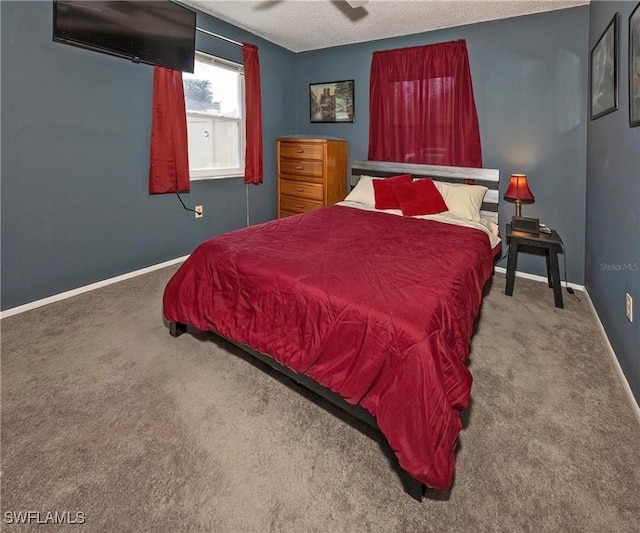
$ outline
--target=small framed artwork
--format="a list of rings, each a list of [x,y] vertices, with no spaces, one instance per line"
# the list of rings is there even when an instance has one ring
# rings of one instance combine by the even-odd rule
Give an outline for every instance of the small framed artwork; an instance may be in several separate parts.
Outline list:
[[[629,18],[629,115],[630,127],[640,126],[640,2],[632,12]]]
[[[590,62],[590,110],[591,120],[601,117],[618,109],[618,13],[616,13],[591,51]]]
[[[310,123],[350,123],[354,122],[354,80],[344,80],[342,81],[310,84]]]

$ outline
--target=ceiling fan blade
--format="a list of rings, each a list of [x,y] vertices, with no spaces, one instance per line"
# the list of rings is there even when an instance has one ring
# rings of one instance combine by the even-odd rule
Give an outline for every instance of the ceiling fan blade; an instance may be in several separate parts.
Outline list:
[[[352,8],[356,9],[361,7],[366,4],[370,0],[345,0],[347,4],[349,4]]]

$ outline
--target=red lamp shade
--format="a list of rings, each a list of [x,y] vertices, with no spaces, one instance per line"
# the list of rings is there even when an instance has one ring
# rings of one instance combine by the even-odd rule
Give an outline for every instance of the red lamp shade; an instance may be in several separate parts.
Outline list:
[[[504,195],[505,200],[514,200],[516,204],[516,216],[521,217],[521,202],[534,202],[534,197],[528,186],[526,174],[511,174],[509,185]]]
[[[508,200],[519,200],[522,202],[534,202],[534,197],[528,186],[526,174],[511,174],[509,185],[507,190],[505,193],[504,198]]]

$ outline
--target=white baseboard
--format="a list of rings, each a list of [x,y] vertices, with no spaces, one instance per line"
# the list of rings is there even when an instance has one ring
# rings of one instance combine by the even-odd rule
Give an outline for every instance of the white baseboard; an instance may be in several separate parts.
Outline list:
[[[568,283],[573,289],[582,291],[586,297],[592,312],[596,319],[608,350],[630,403],[640,423],[640,406],[636,400],[626,377],[621,367],[618,359],[612,346],[602,323],[588,292],[583,285]],[[547,283],[547,278],[542,276],[516,271],[516,277],[519,277],[541,282]],[[495,267],[496,272],[506,273],[505,267]]]
[[[0,319],[2,319],[18,314],[55,302],[59,301],[112,284],[157,270],[180,263],[186,260],[189,256],[187,255],[127,273],[74,289],[12,308],[0,312]]]
[[[640,406],[636,400],[628,381],[620,365],[619,361],[609,340],[605,329],[587,290],[583,290],[587,300],[599,326],[601,332],[605,340],[605,344],[613,362],[626,393],[633,411],[634,411],[639,423],[640,421]]]
[[[536,275],[518,271],[516,271],[516,277],[518,277],[532,280],[547,283],[547,278],[543,276]],[[576,290],[585,291],[585,286],[573,283],[568,283],[567,285],[572,288]],[[506,273],[506,268],[502,267],[496,266],[494,271],[501,273]]]

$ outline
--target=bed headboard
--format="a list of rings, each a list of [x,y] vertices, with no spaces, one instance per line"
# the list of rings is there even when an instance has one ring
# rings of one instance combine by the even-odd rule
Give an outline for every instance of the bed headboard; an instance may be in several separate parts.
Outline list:
[[[455,183],[482,185],[489,189],[485,195],[481,209],[481,216],[498,224],[499,188],[499,170],[493,169],[446,166],[439,166],[423,164],[404,163],[373,161],[353,161],[351,167],[351,174],[350,185],[354,187],[361,175],[377,177],[386,177],[401,174],[410,174],[415,178],[430,177],[434,180]]]

